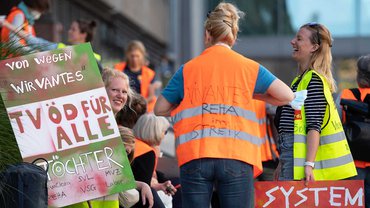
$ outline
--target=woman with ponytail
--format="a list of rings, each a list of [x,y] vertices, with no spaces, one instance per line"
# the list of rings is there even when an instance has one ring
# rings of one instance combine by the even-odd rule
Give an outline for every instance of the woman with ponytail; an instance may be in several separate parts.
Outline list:
[[[184,64],[175,74],[158,99],[154,111],[156,115],[165,116],[172,116],[176,141],[176,149],[180,172],[183,207],[210,207],[210,200],[215,186],[220,200],[220,207],[246,208],[253,207],[253,178],[262,173],[262,166],[260,148],[264,138],[259,134],[260,123],[256,118],[254,98],[259,98],[270,103],[283,105],[290,103],[298,108],[303,104],[304,96],[295,95],[290,88],[260,64],[237,53],[231,49],[236,41],[239,29],[238,23],[243,14],[237,7],[229,3],[220,3],[215,9],[207,14],[204,43],[206,48],[201,55]]]
[[[298,64],[298,75],[293,81],[291,87],[293,91],[307,90],[307,97],[301,110],[297,111],[286,105],[279,108],[281,113],[276,123],[278,124],[279,138],[280,162],[276,172],[275,178],[279,180],[301,180],[305,178],[306,182],[317,180],[338,180],[348,178],[357,174],[354,164],[341,123],[340,119],[333,100],[332,94],[336,89],[336,85],[332,73],[332,60],[331,49],[333,41],[330,32],[324,25],[316,23],[308,23],[301,27],[294,38],[291,42],[293,49],[292,57]]]

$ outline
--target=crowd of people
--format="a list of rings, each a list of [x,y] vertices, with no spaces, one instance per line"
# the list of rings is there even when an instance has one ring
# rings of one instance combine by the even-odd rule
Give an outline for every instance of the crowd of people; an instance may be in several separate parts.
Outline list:
[[[340,98],[364,101],[370,87],[370,55],[362,57],[358,60],[358,73],[359,97],[349,90],[344,90],[336,103],[332,95],[337,89],[332,73],[332,60],[331,49],[333,42],[330,32],[324,25],[317,23],[303,24],[291,42],[293,51],[292,57],[298,64],[297,76],[289,86],[276,77],[266,68],[256,61],[247,58],[232,50],[238,36],[239,21],[245,14],[231,3],[221,3],[208,13],[204,26],[204,39],[205,49],[202,54],[183,64],[176,72],[158,97],[155,92],[162,86],[155,78],[155,71],[148,67],[146,49],[142,42],[136,40],[129,43],[125,53],[126,59],[111,68],[105,68],[100,64],[101,56],[95,53],[112,108],[116,118],[136,182],[137,188],[114,195],[108,196],[69,206],[74,207],[208,207],[254,207],[254,189],[253,184],[255,180],[303,180],[307,183],[317,180],[329,180],[360,179],[365,181],[366,206],[370,208],[370,160],[363,161],[353,157],[342,123],[346,122],[346,116],[339,103]],[[49,8],[49,0],[23,0],[20,4],[12,9],[6,19],[2,22],[1,41],[14,41],[25,47],[33,47],[48,50],[67,46],[61,43],[53,43],[36,36],[33,27],[34,22]],[[171,117],[175,138],[177,158],[179,167],[181,188],[168,179],[157,168],[160,156],[160,146],[171,125],[166,117]],[[68,34],[68,41],[71,45],[93,41],[95,22],[80,19],[72,21]],[[181,201],[172,200],[174,195],[181,195]]]

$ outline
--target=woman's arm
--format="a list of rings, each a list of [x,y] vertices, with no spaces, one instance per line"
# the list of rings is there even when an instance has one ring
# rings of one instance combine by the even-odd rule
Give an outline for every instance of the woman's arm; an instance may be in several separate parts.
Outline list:
[[[24,39],[27,38],[28,34],[21,29],[16,29],[18,28],[14,26],[10,23],[4,20],[5,21],[2,21],[0,25],[7,28],[11,31],[16,35],[19,36],[19,37]]]
[[[306,162],[314,162],[316,157],[317,150],[319,145],[321,128],[323,124],[324,117],[327,105],[327,103],[324,92],[323,84],[321,79],[317,75],[313,74],[312,78],[307,88],[308,92],[307,97],[304,104],[305,108],[306,119],[307,133],[307,144]],[[310,166],[305,166],[306,183],[310,181],[314,181],[313,168]]]
[[[163,97],[165,96],[160,95],[156,102],[154,109],[154,114],[158,116],[169,116],[171,115],[171,111],[177,107],[178,106],[173,104],[169,102],[168,102],[166,98]]]
[[[170,116],[172,110],[176,108],[181,102],[183,100],[184,94],[184,85],[183,70],[183,66],[181,66],[171,79],[166,87],[162,92],[162,93],[157,100],[155,105],[154,110],[155,115],[160,116]]]
[[[265,94],[255,94],[254,97],[256,99],[262,100],[274,105],[285,105],[294,100],[295,97],[293,92],[285,83],[278,79],[275,79],[268,88]]]
[[[307,146],[306,161],[310,162],[314,162],[316,157],[316,154],[318,149],[320,138],[320,134],[318,131],[314,130],[309,130],[307,134]],[[305,165],[305,172],[306,182],[312,181],[316,180],[314,178],[313,171],[313,167],[307,165],[306,167]]]

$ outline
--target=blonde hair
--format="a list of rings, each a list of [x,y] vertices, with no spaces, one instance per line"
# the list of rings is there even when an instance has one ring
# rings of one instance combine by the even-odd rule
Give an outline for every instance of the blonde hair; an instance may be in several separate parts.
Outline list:
[[[330,32],[324,25],[320,24],[314,24],[310,23],[305,25],[300,28],[305,28],[311,32],[310,40],[312,44],[318,44],[319,47],[312,55],[310,67],[326,78],[326,80],[330,88],[331,92],[335,92],[337,88],[336,83],[333,77],[332,72],[332,56],[331,49],[333,40]]]
[[[126,128],[128,127],[118,126],[119,131],[124,145],[130,144],[135,146],[135,137],[133,132],[132,129]],[[134,152],[134,150],[128,155],[127,155],[130,162],[134,161],[133,160]]]
[[[128,56],[129,53],[135,50],[139,50],[143,55],[142,65],[143,64],[144,66],[147,60],[147,58],[146,60],[147,54],[146,49],[144,45],[141,41],[137,40],[134,40],[130,42],[129,43],[127,47],[125,52],[126,56],[126,62],[128,62],[129,61],[127,56]]]
[[[150,146],[155,146],[160,145],[162,139],[162,135],[164,131],[166,131],[170,125],[167,119],[163,117],[159,116],[155,116],[154,114],[145,114],[140,117],[137,122],[133,128],[133,129],[135,136]]]
[[[243,17],[244,13],[237,8],[237,7],[230,3],[219,3],[213,11],[211,11],[207,14],[207,18],[204,25],[205,28],[213,39],[211,44],[214,44],[220,41],[224,42],[231,46],[237,38],[237,34],[239,30],[239,19]]]
[[[126,81],[126,82],[128,86],[128,92],[127,90],[128,97],[127,101],[127,105],[131,110],[131,104],[132,98],[134,95],[134,93],[131,88],[129,82],[130,84],[129,78],[126,74],[120,71],[110,68],[104,68],[102,73],[102,77],[105,87],[107,88],[110,84],[113,78],[121,78]]]

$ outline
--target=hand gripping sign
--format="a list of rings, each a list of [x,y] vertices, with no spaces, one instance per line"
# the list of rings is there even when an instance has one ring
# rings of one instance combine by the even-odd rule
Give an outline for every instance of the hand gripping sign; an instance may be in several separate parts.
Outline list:
[[[120,136],[118,129],[100,73],[90,45],[85,43],[76,46],[9,59],[0,62],[0,89],[22,157],[26,161],[32,161],[36,158],[44,158],[49,162],[48,181],[48,200],[49,206],[59,207],[120,192],[135,187],[133,176]],[[46,167],[46,162],[40,161],[39,166]]]
[[[307,187],[304,185],[305,181],[288,181],[256,182],[255,185],[255,207],[260,208],[273,208],[308,207],[312,208],[317,207],[364,207],[364,185],[362,180],[341,180],[339,181],[322,181],[310,182]]]

